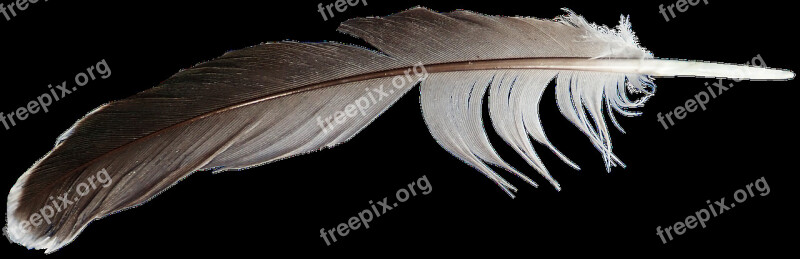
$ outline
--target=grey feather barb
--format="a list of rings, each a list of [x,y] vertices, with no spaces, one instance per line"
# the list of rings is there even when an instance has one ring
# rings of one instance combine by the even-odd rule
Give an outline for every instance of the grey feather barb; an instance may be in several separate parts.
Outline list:
[[[623,164],[613,153],[603,110],[617,126],[613,110],[628,117],[638,114],[630,110],[642,106],[655,89],[650,76],[669,77],[682,76],[763,80],[790,80],[795,74],[783,70],[705,62],[657,59],[639,45],[626,18],[614,29],[588,23],[573,13],[551,20],[517,17],[488,16],[466,11],[439,13],[420,7],[389,16],[351,19],[343,23],[338,30],[364,40],[381,52],[339,43],[273,42],[233,51],[215,59],[179,72],[156,87],[123,100],[108,103],[92,111],[57,139],[55,147],[20,177],[8,195],[6,235],[16,243],[51,253],[71,242],[93,220],[144,203],[193,172],[239,170],[341,144],[349,140],[419,82],[423,116],[434,138],[449,152],[487,176],[510,196],[516,189],[486,164],[501,167],[535,186],[535,182],[503,161],[488,142],[481,117],[482,97],[488,93],[491,122],[499,136],[558,190],[559,184],[552,178],[532,147],[531,139],[545,145],[571,166],[578,168],[547,141],[539,119],[538,106],[547,85],[555,79],[557,104],[562,114],[585,134],[602,155],[608,168]],[[392,84],[392,78],[402,75],[410,81],[408,86],[389,88],[397,91],[337,127],[320,127],[316,118],[329,116],[364,97],[365,88]],[[86,187],[87,179],[103,176],[108,175],[108,187]],[[629,100],[628,93],[644,94],[639,100]],[[42,209],[52,204],[59,207],[52,214]]]

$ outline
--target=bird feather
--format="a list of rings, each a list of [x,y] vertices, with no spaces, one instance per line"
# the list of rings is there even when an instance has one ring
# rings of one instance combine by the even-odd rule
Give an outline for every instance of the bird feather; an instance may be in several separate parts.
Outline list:
[[[364,40],[379,51],[338,43],[271,42],[229,52],[222,56],[176,73],[158,86],[122,100],[107,103],[86,115],[59,137],[54,148],[25,172],[11,189],[8,199],[6,232],[11,240],[25,246],[52,252],[71,242],[90,222],[116,212],[140,205],[194,172],[240,170],[338,145],[352,138],[413,87],[391,88],[396,92],[375,103],[360,116],[355,116],[335,127],[320,127],[316,118],[329,116],[362,98],[370,87],[392,85],[393,78],[405,74],[412,86],[420,83],[422,114],[433,136],[441,146],[488,177],[512,197],[515,188],[486,164],[505,169],[535,186],[535,182],[502,160],[489,143],[482,119],[483,96],[488,93],[490,120],[497,133],[555,188],[561,188],[534,151],[531,139],[546,146],[569,165],[579,168],[548,141],[539,118],[538,105],[549,82],[556,81],[556,102],[562,114],[579,129],[602,155],[608,169],[623,163],[613,154],[606,116],[618,127],[613,112],[631,117],[655,91],[651,76],[685,76],[763,80],[788,80],[795,76],[789,71],[706,62],[657,59],[638,44],[626,17],[616,29],[595,25],[571,12],[554,20],[519,17],[488,16],[467,11],[440,13],[424,8],[414,8],[390,16],[348,19],[338,30]],[[112,184],[106,188],[93,188],[38,227],[27,220],[62,194],[74,195],[77,187],[99,171],[109,172]],[[425,69],[425,74],[408,77],[408,69]],[[641,94],[640,99],[630,100],[631,93]]]

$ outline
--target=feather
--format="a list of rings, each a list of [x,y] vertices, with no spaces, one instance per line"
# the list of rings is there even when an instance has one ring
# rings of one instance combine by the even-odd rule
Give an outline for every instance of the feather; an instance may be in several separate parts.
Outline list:
[[[421,7],[386,17],[356,18],[344,22],[338,30],[365,40],[380,51],[336,43],[273,42],[234,51],[179,72],[156,87],[125,99],[105,104],[86,115],[58,138],[55,147],[21,176],[9,192],[6,231],[11,240],[25,246],[52,252],[71,242],[91,221],[146,202],[193,172],[209,170],[216,172],[244,169],[341,144],[356,135],[415,85],[420,84],[422,113],[430,132],[441,146],[491,179],[511,196],[516,189],[486,164],[498,166],[536,186],[535,182],[502,160],[492,147],[483,128],[481,107],[484,94],[489,94],[490,120],[497,133],[554,187],[560,188],[532,147],[531,139],[543,144],[572,167],[579,168],[549,143],[539,119],[538,105],[549,82],[556,81],[556,102],[562,114],[586,135],[605,160],[608,169],[623,163],[613,154],[605,115],[618,127],[612,111],[631,117],[655,91],[651,76],[685,76],[763,80],[789,80],[795,76],[790,71],[704,62],[656,59],[639,45],[625,17],[616,29],[591,24],[573,13],[549,21],[532,18],[487,16],[467,11],[439,13]],[[321,126],[323,119],[362,99],[374,86],[387,86],[392,95],[380,95],[361,116],[349,117],[343,124]],[[86,179],[100,178],[102,172],[109,177],[105,188],[86,187]],[[393,86],[393,79],[402,75],[408,81],[406,87]],[[639,100],[629,100],[629,93],[643,93]],[[32,217],[44,222],[34,227]],[[47,214],[46,206],[56,211]]]

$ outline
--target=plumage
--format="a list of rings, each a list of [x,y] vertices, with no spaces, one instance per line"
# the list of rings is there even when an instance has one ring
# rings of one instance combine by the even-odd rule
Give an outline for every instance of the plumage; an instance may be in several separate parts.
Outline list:
[[[234,51],[179,72],[156,87],[125,99],[105,104],[85,116],[59,138],[54,148],[23,174],[9,192],[7,212],[7,235],[15,242],[31,248],[55,251],[72,241],[92,220],[144,203],[193,172],[239,170],[341,144],[354,136],[419,82],[423,117],[433,136],[441,146],[491,179],[511,196],[515,188],[486,164],[502,167],[536,187],[535,182],[502,160],[489,143],[482,119],[482,97],[488,93],[491,122],[497,133],[555,188],[560,188],[532,148],[531,138],[546,146],[572,167],[578,168],[549,142],[539,119],[538,105],[549,82],[556,81],[556,102],[562,114],[586,135],[605,160],[607,168],[623,164],[613,153],[605,116],[618,127],[612,111],[631,117],[655,91],[650,76],[686,76],[773,80],[789,80],[795,75],[788,71],[713,63],[655,59],[647,50],[639,46],[626,18],[615,30],[595,25],[572,13],[554,20],[516,17],[487,16],[466,11],[439,13],[421,7],[386,17],[356,18],[344,22],[338,30],[362,39],[380,51],[336,43],[273,42]],[[50,223],[28,228],[21,225],[57,197],[73,190],[101,170],[109,173],[112,183],[106,188],[93,189],[50,219]],[[370,108],[334,127],[320,127],[317,118],[326,118],[363,98],[367,89],[382,85],[396,92],[373,103]],[[392,79],[405,73],[408,81],[404,87],[394,87]],[[643,93],[642,99],[629,100],[628,93]],[[410,78],[408,69],[416,69]]]

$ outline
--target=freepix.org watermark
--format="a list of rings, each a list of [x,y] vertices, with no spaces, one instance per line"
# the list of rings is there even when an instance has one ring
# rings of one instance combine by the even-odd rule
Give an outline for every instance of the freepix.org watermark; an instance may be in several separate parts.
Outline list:
[[[82,182],[75,187],[75,193],[77,194],[70,199],[70,192],[68,191],[57,197],[50,196],[49,199],[51,203],[46,204],[40,208],[39,212],[33,214],[26,220],[19,223],[20,229],[25,232],[29,232],[35,227],[40,227],[43,223],[52,224],[51,219],[58,213],[65,210],[85,196],[91,191],[100,188],[106,188],[112,184],[112,179],[105,168],[88,177],[86,181]]]
[[[40,112],[49,113],[48,107],[58,101],[78,90],[78,87],[82,87],[97,79],[105,79],[111,76],[111,70],[104,58],[96,64],[89,67],[84,71],[77,73],[74,78],[74,86],[70,87],[68,81],[64,81],[60,84],[53,86],[52,84],[48,85],[49,92],[43,94],[28,102],[27,105],[22,106],[9,113],[0,112],[0,123],[7,131],[22,121],[26,120],[31,116]]]
[[[367,6],[367,0],[338,0],[332,3],[325,5],[321,3],[318,4],[318,11],[322,16],[323,20],[326,21],[330,18],[333,18],[335,15],[333,11],[335,9],[338,13],[342,13],[346,11],[348,7],[356,7],[360,2],[363,6]]]
[[[658,8],[659,8],[659,13],[663,15],[664,19],[668,22],[670,21],[670,17],[674,19],[676,17],[676,13],[674,10],[680,11],[678,12],[683,13],[689,10],[689,7],[699,5],[701,2],[707,5],[709,4],[708,0],[678,0],[676,3],[667,5],[665,9],[664,4],[660,4]]]
[[[759,196],[767,196],[770,192],[770,188],[764,176],[752,183],[748,183],[745,187],[734,192],[733,198],[735,202],[726,203],[726,198],[724,197],[719,200],[712,203],[711,200],[707,200],[708,209],[704,208],[699,210],[692,215],[687,216],[685,219],[663,228],[659,225],[656,230],[656,234],[664,244],[680,235],[685,234],[688,230],[696,228],[698,225],[706,229],[706,224],[712,217],[716,217],[744,202],[749,198],[756,197],[756,190]]]
[[[399,189],[395,194],[396,202],[388,202],[389,197],[385,197],[376,203],[369,201],[370,207],[358,213],[358,215],[352,217],[345,223],[341,223],[335,227],[328,230],[324,228],[320,228],[320,236],[328,246],[338,241],[337,236],[341,238],[347,236],[351,230],[356,230],[362,227],[367,230],[370,226],[369,223],[376,218],[399,206],[399,203],[406,202],[409,198],[417,196],[418,194],[427,195],[432,191],[432,187],[426,176],[423,176],[417,180],[408,184],[406,188]]]
[[[344,107],[343,110],[337,111],[330,115],[324,118],[320,116],[316,117],[317,124],[326,134],[345,122],[349,119],[358,115],[365,116],[368,109],[385,98],[400,91],[394,91],[407,87],[411,87],[421,80],[427,78],[428,74],[426,69],[420,61],[419,63],[406,70],[403,75],[395,76],[392,80],[392,87],[396,88],[392,89],[383,85],[373,88],[365,88],[365,93],[359,98]]]
[[[700,110],[705,111],[709,102],[734,87],[734,83],[729,83],[726,85],[722,79],[717,79],[717,81],[710,84],[708,82],[704,83],[707,89],[693,96],[695,97],[688,100],[681,106],[674,108],[674,110],[663,114],[660,111],[657,115],[657,120],[664,128],[666,130],[671,126],[675,125],[676,121],[684,119],[691,113]],[[766,64],[760,54],[759,54],[750,61],[746,62],[746,65],[751,65],[766,68]],[[741,82],[741,80],[732,80],[735,82]]]
[[[49,0],[15,0],[7,4],[3,3],[0,3],[0,12],[6,20],[6,21],[10,21],[13,17],[16,17],[19,13],[28,9],[32,5],[30,4],[35,4],[41,1],[46,2]]]

